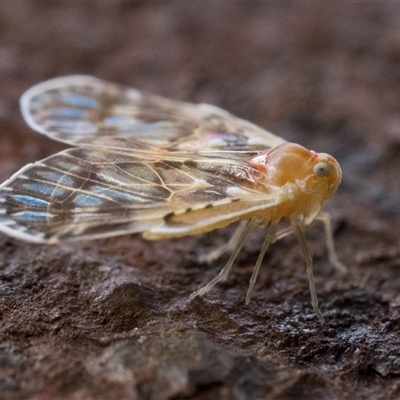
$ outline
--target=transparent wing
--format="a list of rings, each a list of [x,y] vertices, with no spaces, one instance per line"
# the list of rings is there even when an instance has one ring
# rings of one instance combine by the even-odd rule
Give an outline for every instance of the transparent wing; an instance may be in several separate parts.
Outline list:
[[[195,159],[189,154],[160,159],[157,155],[140,157],[108,149],[72,148],[25,167],[0,186],[0,230],[12,236],[29,241],[54,243],[60,240],[90,239],[143,231],[147,238],[154,239],[195,234],[225,226],[243,216],[279,204],[279,189],[270,186],[268,193],[259,192],[256,182],[259,171],[244,163],[231,161],[225,158],[206,157]]]
[[[93,77],[76,75],[58,78],[41,83],[28,90],[21,98],[21,107],[24,118],[33,129],[54,139],[76,146],[88,146],[149,151],[160,149],[171,151],[219,151],[254,152],[266,150],[283,142],[284,140],[251,123],[238,118],[219,108],[205,104],[196,105],[171,100],[106,82]]]

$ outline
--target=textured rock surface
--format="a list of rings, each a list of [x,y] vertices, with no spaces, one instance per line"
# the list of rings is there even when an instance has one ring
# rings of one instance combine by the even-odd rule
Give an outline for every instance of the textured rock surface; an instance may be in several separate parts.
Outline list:
[[[181,100],[212,103],[311,149],[332,153],[343,166],[343,186],[326,207],[333,216],[339,257],[351,268],[348,276],[337,275],[327,262],[322,228],[316,223],[307,234],[315,256],[316,284],[326,324],[321,327],[312,311],[302,257],[292,236],[274,245],[266,258],[251,302],[247,307],[242,300],[264,235],[259,231],[243,249],[231,277],[204,298],[190,302],[187,295],[217,274],[224,260],[209,266],[199,264],[196,258],[229,238],[231,230],[173,241],[149,242],[134,236],[52,247],[26,244],[0,235],[0,391],[2,399],[324,399],[397,399],[400,395],[400,247],[398,236],[400,225],[400,5],[393,3],[216,3],[114,3],[0,3],[0,176],[3,180],[26,163],[46,157],[64,147],[29,130],[19,112],[17,102],[23,91],[44,79],[74,73],[85,73]]]

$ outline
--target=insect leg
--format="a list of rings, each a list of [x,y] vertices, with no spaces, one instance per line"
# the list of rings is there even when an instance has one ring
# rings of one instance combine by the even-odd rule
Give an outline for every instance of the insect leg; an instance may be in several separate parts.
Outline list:
[[[271,243],[274,243],[279,240],[283,238],[292,233],[293,233],[292,226],[285,228],[277,232],[274,239]]]
[[[279,221],[277,221],[273,223],[272,222],[269,231],[265,239],[260,252],[253,271],[250,281],[249,287],[246,296],[245,303],[248,304],[250,300],[252,291],[254,287],[260,268],[262,261],[267,250],[270,244],[276,240],[277,230],[278,225]]]
[[[311,295],[311,300],[312,306],[318,318],[323,325],[324,323],[324,318],[318,306],[318,301],[316,291],[314,278],[313,271],[313,265],[311,252],[306,241],[302,226],[298,218],[292,218],[291,221],[292,228],[295,235],[302,249],[304,259],[305,259],[308,278],[310,291]]]
[[[347,266],[340,262],[337,255],[333,238],[333,234],[331,224],[331,219],[329,214],[325,212],[321,212],[314,218],[321,221],[324,225],[325,232],[326,238],[326,243],[328,251],[328,257],[331,264],[341,273],[345,273],[348,271]]]
[[[246,228],[248,221],[240,221],[234,233],[231,237],[229,241],[219,246],[209,253],[199,257],[199,262],[206,263],[210,263],[215,260],[219,258],[224,254],[229,252],[233,252],[237,246],[237,244]]]
[[[206,285],[194,292],[190,295],[190,299],[193,299],[198,296],[202,296],[207,293],[218,283],[222,281],[225,281],[235,260],[237,256],[244,244],[247,238],[256,226],[260,224],[263,219],[260,215],[255,215],[246,223],[245,228],[241,233],[240,237],[237,238],[236,246],[233,251],[225,266],[217,276]]]

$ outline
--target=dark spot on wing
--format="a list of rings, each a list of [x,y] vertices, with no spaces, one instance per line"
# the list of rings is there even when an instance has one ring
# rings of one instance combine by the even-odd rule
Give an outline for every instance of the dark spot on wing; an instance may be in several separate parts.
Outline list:
[[[198,167],[198,163],[192,160],[187,160],[183,162],[185,166],[188,166],[186,167],[197,169]]]
[[[163,167],[165,170],[174,169],[180,169],[182,165],[182,163],[177,161],[161,161],[160,164],[162,163]]]
[[[165,214],[163,218],[165,222],[169,221],[175,214],[175,212],[170,212],[166,214]]]

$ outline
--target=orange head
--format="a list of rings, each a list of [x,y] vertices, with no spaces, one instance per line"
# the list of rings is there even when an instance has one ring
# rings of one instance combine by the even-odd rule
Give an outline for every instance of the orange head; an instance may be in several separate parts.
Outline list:
[[[341,170],[337,161],[330,155],[323,153],[316,153],[307,149],[300,145],[292,143],[284,143],[276,147],[251,159],[250,164],[264,173],[265,183],[277,186],[283,186],[288,183],[292,183],[297,185],[302,193],[311,195],[316,194],[321,196],[323,200],[332,196],[335,192],[341,180]]]

